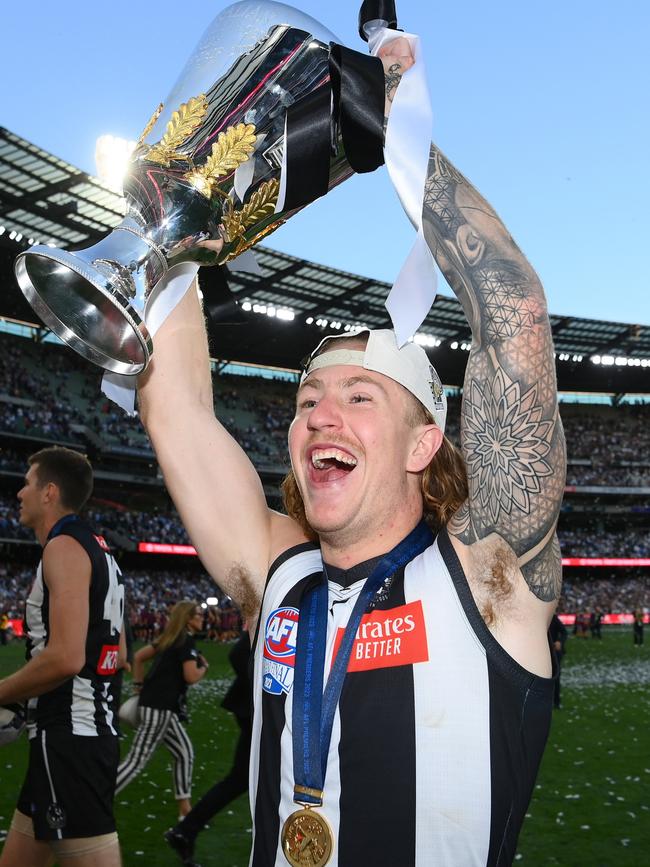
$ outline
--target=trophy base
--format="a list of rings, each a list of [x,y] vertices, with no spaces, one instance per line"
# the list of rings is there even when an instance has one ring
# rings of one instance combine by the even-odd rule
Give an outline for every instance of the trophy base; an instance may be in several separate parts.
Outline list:
[[[143,319],[126,297],[109,277],[77,254],[37,244],[17,258],[15,268],[18,283],[27,300],[46,325],[65,343],[91,362],[118,374],[136,375],[146,368],[153,349],[152,341]]]

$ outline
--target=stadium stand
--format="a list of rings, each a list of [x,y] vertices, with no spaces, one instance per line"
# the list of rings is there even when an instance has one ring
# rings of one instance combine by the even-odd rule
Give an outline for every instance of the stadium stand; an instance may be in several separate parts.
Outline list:
[[[139,421],[122,414],[99,393],[102,372],[63,346],[39,324],[16,286],[12,265],[17,254],[33,241],[65,246],[92,244],[121,219],[121,200],[99,182],[0,126],[0,548],[0,607],[18,615],[39,553],[30,533],[18,524],[15,496],[24,472],[26,457],[46,444],[61,443],[87,452],[95,468],[96,484],[88,515],[116,552],[127,581],[132,623],[141,634],[161,626],[168,603],[185,595],[218,601],[206,607],[206,628],[214,637],[231,634],[236,615],[194,556],[139,553],[138,542],[146,541],[168,546],[190,543],[167,495],[154,456]],[[279,483],[287,470],[286,433],[292,414],[300,361],[322,336],[362,322],[376,328],[389,325],[383,303],[389,288],[385,283],[345,273],[260,247],[257,254],[262,276],[233,272],[227,277],[230,289],[216,288],[212,269],[202,269],[200,276],[203,291],[211,309],[210,334],[215,352],[215,402],[220,419],[256,463],[270,505],[280,508]],[[611,558],[642,561],[650,559],[650,327],[552,315],[562,416],[569,448],[567,486],[559,530],[565,558]],[[649,609],[648,565],[605,567],[591,564],[565,567],[565,588],[560,611],[571,612],[598,606],[607,611],[630,611],[639,604]],[[460,399],[469,331],[456,300],[439,295],[418,336],[442,374],[449,396],[448,436],[458,443]]]
[[[0,538],[8,554],[19,543],[29,548],[33,536],[18,523],[15,499],[8,489],[16,489],[24,471],[26,455],[48,442],[66,443],[90,453],[99,477],[96,494],[88,509],[89,520],[129,562],[125,568],[134,628],[143,635],[160,628],[168,604],[184,595],[205,599],[217,592],[207,575],[190,573],[184,566],[146,571],[136,567],[136,545],[142,541],[186,546],[191,543],[165,492],[150,446],[137,418],[129,418],[114,409],[98,391],[98,371],[61,346],[0,332],[0,479]],[[568,489],[559,533],[565,557],[650,558],[649,497],[650,487],[650,404],[614,406],[563,403],[561,408],[569,449]],[[286,470],[286,433],[292,416],[295,382],[223,373],[215,377],[215,405],[223,422],[256,462],[270,487],[277,484]],[[584,605],[610,611],[650,604],[644,572],[628,572],[619,587],[615,572],[602,579],[591,572],[587,581],[567,580],[560,610],[569,613]],[[32,574],[30,569],[8,557],[0,595],[0,606],[18,613]],[[459,441],[459,399],[450,397],[449,436]],[[222,631],[212,628],[214,637]]]

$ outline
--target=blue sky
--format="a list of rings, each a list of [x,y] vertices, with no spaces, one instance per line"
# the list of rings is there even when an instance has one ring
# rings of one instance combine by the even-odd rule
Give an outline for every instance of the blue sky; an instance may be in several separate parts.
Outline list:
[[[642,0],[620,0],[616,3],[573,0],[522,3],[506,0],[435,4],[429,0],[397,0],[400,26],[423,37],[434,115],[433,139],[491,202],[543,279],[552,313],[650,324],[650,280],[648,276],[650,174],[649,161],[650,5]],[[136,139],[156,105],[166,96],[203,30],[226,4],[220,0],[201,4],[115,0],[105,4],[61,1],[50,4],[7,4],[2,16],[0,124],[86,171],[94,171],[94,142],[103,132]],[[376,174],[354,178],[292,220],[269,239],[269,246],[352,272],[389,281],[395,277],[414,237],[383,169]],[[353,49],[365,50],[355,30],[359,2],[301,0],[300,8],[322,21]],[[440,291],[452,294],[441,279]]]

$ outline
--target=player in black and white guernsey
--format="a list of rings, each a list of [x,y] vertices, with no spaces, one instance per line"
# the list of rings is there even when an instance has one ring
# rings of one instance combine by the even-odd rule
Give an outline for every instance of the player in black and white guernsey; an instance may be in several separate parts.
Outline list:
[[[254,716],[250,790],[254,829],[252,867],[291,864],[388,867],[480,867],[511,864],[546,740],[552,709],[553,681],[547,630],[559,594],[561,569],[555,530],[564,486],[565,446],[557,407],[554,353],[543,291],[539,280],[492,208],[433,145],[424,195],[423,226],[427,243],[462,305],[474,336],[467,366],[461,417],[461,455],[444,436],[446,405],[442,386],[423,349],[414,343],[398,348],[393,332],[382,330],[327,341],[312,355],[301,380],[288,442],[292,469],[283,486],[287,516],[268,510],[259,478],[244,452],[215,417],[207,342],[195,286],[156,333],[154,360],[139,382],[140,409],[172,495],[206,568],[258,626],[254,649]],[[380,51],[386,74],[387,109],[403,72],[414,63],[408,41],[398,35]]]
[[[59,864],[80,867],[118,867],[121,862],[113,812],[113,800],[119,752],[116,724],[117,709],[112,706],[111,683],[126,654],[123,630],[124,590],[120,571],[103,538],[96,536],[79,514],[93,489],[92,467],[84,456],[65,448],[52,447],[31,455],[23,487],[18,494],[21,524],[32,528],[44,551],[26,605],[27,665],[0,683],[0,703],[27,700],[30,755],[27,775],[0,859],[2,867],[50,865],[54,853]]]

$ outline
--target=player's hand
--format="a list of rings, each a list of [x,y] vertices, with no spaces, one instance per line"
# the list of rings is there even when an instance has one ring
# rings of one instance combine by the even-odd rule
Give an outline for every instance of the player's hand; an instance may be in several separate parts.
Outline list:
[[[384,68],[386,88],[385,117],[388,117],[394,96],[403,74],[414,65],[414,59],[409,41],[403,37],[397,37],[381,47],[378,54]]]
[[[386,71],[396,64],[400,66],[400,74],[402,74],[414,65],[415,61],[413,55],[410,43],[405,37],[398,37],[383,45],[379,50],[378,55],[382,62]]]

